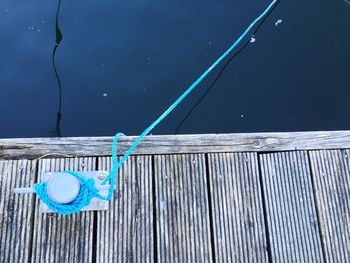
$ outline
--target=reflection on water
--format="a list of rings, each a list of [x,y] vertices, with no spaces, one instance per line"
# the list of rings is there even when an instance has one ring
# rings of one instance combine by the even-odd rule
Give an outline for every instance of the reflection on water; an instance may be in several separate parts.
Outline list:
[[[188,118],[189,118],[196,108],[205,98],[210,92],[213,88],[217,82],[223,74],[228,65],[232,62],[235,57],[236,57],[249,45],[250,41],[249,39],[239,50],[232,55],[224,65],[217,75],[213,82],[211,83],[205,92],[192,107],[188,112],[184,118],[182,120],[177,127],[175,131],[175,134],[178,134],[179,131]]]
[[[58,0],[57,10],[56,15],[56,21],[55,26],[56,40],[54,48],[52,54],[52,59],[53,67],[57,81],[58,93],[58,110],[56,116],[56,127],[54,132],[54,136],[61,137],[61,130],[60,126],[62,117],[61,109],[62,105],[62,87],[60,78],[57,69],[55,60],[56,52],[63,38],[63,36],[59,26],[59,13],[61,4],[61,0]]]
[[[178,134],[179,131],[188,118],[189,118],[196,108],[205,98],[210,92],[221,77],[227,67],[233,60],[235,58],[253,41],[250,40],[254,39],[257,34],[259,30],[266,20],[278,5],[281,1],[277,1],[275,5],[272,8],[266,15],[259,23],[256,27],[251,37],[238,51],[234,52],[224,65],[217,75],[213,82],[211,83],[205,92],[192,107],[178,125],[175,131],[175,134]],[[277,26],[281,22],[281,20],[278,20],[278,24],[274,24]]]

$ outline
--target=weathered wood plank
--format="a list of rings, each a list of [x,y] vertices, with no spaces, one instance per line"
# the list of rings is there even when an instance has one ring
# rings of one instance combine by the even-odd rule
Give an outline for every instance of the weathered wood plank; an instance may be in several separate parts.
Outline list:
[[[211,239],[210,234],[207,184],[205,162],[205,157],[202,153],[197,155],[158,155],[154,156],[155,185],[156,191],[156,208],[157,254],[158,262],[212,262]]]
[[[147,136],[139,146],[135,150],[134,154],[163,154],[196,153],[230,152],[271,151],[307,150],[312,149],[339,149],[350,148],[350,131],[326,131],[324,132],[299,132],[277,133],[254,133],[232,134],[214,134],[192,135],[179,135]],[[58,154],[80,156],[104,156],[111,155],[111,151],[112,137],[79,137],[77,138],[42,138],[20,139],[0,139],[0,158],[4,159],[25,158],[36,158],[48,154]],[[129,146],[133,143],[136,137],[132,136],[131,137],[125,136],[120,139],[118,150],[118,154],[124,153]]]
[[[73,215],[63,216],[56,214],[39,214],[39,202],[37,198],[36,203],[35,219],[32,254],[32,262],[92,262],[93,217],[93,212],[81,212]],[[90,170],[95,170],[96,166],[96,158],[67,158],[65,159],[50,159],[40,160],[39,167],[38,181],[40,181],[43,173],[50,171],[54,172],[61,171],[68,169],[89,171]]]
[[[209,176],[211,203],[212,209],[216,262],[268,262],[265,228],[263,214],[263,208],[258,168],[257,153],[217,153],[208,155]]]
[[[0,262],[28,262],[31,253],[30,249],[32,240],[33,222],[34,196],[32,195],[17,196],[13,192],[14,187],[31,187],[35,182],[37,161],[18,160],[18,161],[0,161]]]
[[[111,202],[109,211],[97,212],[97,243],[96,248],[97,262],[153,262],[154,257],[153,230],[152,171],[152,156],[132,156],[123,165],[118,172],[118,178],[117,189]],[[98,168],[104,170],[111,170],[111,158],[103,157],[98,158]]]
[[[327,262],[350,262],[350,163],[349,158],[350,154],[349,150],[334,150],[330,151],[311,151],[310,156],[315,185],[316,197],[324,246]]]
[[[313,194],[312,182],[308,157],[306,152],[280,152],[282,153],[260,154],[261,169],[263,182],[263,187],[266,203],[268,228],[271,247],[272,260],[275,262],[324,262],[319,232],[315,201]]]

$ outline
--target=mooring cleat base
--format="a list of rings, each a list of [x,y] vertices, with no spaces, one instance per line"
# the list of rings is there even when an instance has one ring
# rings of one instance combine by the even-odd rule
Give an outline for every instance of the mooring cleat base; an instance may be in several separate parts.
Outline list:
[[[78,187],[78,191],[80,189],[80,185],[78,182],[78,186],[76,186],[74,181],[67,180],[65,177],[69,174],[62,172],[45,172],[42,177],[42,182],[48,182],[48,195],[54,196],[58,199],[63,198],[63,199],[67,196],[74,196],[74,192],[76,192],[76,187]],[[77,171],[86,179],[94,178],[95,184],[95,188],[99,190],[99,194],[106,196],[108,195],[108,190],[111,184],[107,183],[101,186],[101,184],[109,173],[108,171]],[[92,198],[88,205],[81,209],[81,211],[101,211],[109,209],[109,201],[102,200],[98,198]],[[42,213],[56,213],[48,208],[46,204],[40,200],[39,203],[39,212]],[[66,187],[62,187],[62,183],[68,183]],[[51,187],[49,188],[50,183]],[[56,179],[59,178],[59,180]]]

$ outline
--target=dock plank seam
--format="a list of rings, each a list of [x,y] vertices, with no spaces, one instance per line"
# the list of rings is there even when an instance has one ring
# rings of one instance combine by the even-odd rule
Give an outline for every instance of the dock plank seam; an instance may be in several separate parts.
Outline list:
[[[212,200],[211,191],[212,191],[210,182],[209,163],[209,159],[208,161],[209,156],[207,152],[205,155],[205,175],[207,179],[207,195],[208,201],[209,221],[210,238],[210,242],[212,253],[212,262],[215,263],[216,263],[215,244],[214,232],[213,211]]]
[[[152,205],[153,222],[152,222],[154,241],[153,246],[153,250],[154,252],[153,257],[154,263],[158,263],[158,247],[157,219],[157,214],[156,197],[157,199],[156,190],[156,183],[155,162],[155,158],[153,154],[151,157],[151,174],[152,178],[151,178],[152,198],[153,202],[152,200],[153,207]]]
[[[314,204],[316,209],[316,215],[318,227],[318,233],[320,238],[321,248],[322,253],[324,262],[327,262],[326,255],[325,245],[324,242],[324,238],[322,234],[322,230],[320,214],[320,209],[318,205],[318,203],[316,191],[315,180],[314,175],[311,164],[311,160],[310,151],[307,151],[308,163],[309,164],[308,167],[311,178],[311,181]]]
[[[92,225],[93,223],[92,229],[93,227],[92,240],[92,257],[91,261],[92,263],[96,263],[97,261],[97,230],[98,224],[97,211],[93,211],[93,220]],[[99,169],[99,158],[96,158],[95,163],[95,170],[98,171]]]
[[[264,190],[263,178],[262,173],[260,155],[264,154],[262,153],[258,153],[257,155],[258,175],[260,183],[260,191],[262,198],[262,209],[263,215],[264,225],[266,236],[266,248],[268,256],[268,262],[270,263],[274,262],[272,260],[271,243],[270,236],[270,231],[268,226],[268,222],[266,198]]]
[[[34,226],[36,221],[35,218],[35,213],[37,208],[35,198],[33,198],[32,203],[32,218],[33,218],[31,226],[29,230],[30,230],[30,242],[28,248],[28,263],[30,263],[32,260],[33,247],[34,231]],[[36,167],[35,168],[35,175],[34,182],[37,183],[38,181],[39,168],[39,164],[37,160],[35,162]]]

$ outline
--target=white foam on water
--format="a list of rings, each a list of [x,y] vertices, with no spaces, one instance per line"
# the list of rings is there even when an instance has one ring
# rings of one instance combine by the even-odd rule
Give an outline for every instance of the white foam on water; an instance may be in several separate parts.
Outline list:
[[[275,26],[277,26],[283,22],[282,19],[278,19],[275,23]]]

